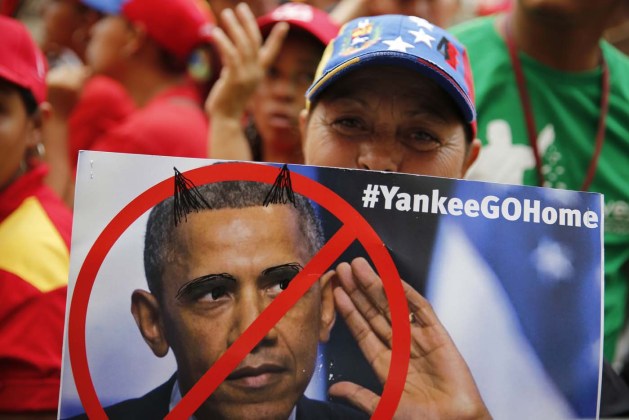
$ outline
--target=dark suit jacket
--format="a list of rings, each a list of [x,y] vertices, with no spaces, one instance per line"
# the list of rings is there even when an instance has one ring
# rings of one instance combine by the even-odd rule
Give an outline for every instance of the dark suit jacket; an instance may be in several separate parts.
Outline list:
[[[168,414],[171,392],[176,378],[174,374],[168,381],[141,397],[124,401],[104,409],[111,420],[161,420]],[[297,405],[296,420],[360,420],[369,419],[368,415],[342,404],[312,400],[302,396]],[[88,419],[84,414],[71,419]]]

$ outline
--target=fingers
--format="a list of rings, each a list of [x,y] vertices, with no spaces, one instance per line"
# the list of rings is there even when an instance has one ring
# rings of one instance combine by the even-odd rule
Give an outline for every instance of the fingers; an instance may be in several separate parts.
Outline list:
[[[234,10],[227,8],[222,11],[221,16],[223,29],[216,27],[213,34],[216,43],[224,63],[233,67],[238,66],[245,62],[257,62],[262,39],[255,17],[246,3],[240,3]]]
[[[224,29],[217,27],[213,29],[214,44],[219,52],[223,64],[219,80],[215,83],[206,101],[205,110],[216,120],[219,115],[228,118],[230,127],[239,127],[240,120],[250,98],[264,76],[265,70],[260,64],[260,46],[262,38],[253,14],[246,4],[241,3],[234,10],[224,9],[221,14]]]
[[[279,22],[273,26],[273,27],[260,51],[260,63],[266,70],[275,61],[279,54],[283,42],[287,35],[290,28],[289,24],[285,22]]]
[[[216,27],[218,46],[222,56],[230,57],[232,63],[238,58],[244,61],[249,60],[256,60],[266,70],[276,59],[290,27],[287,22],[280,22],[274,25],[266,40],[262,46],[262,36],[255,17],[246,3],[239,3],[235,10],[229,9],[224,9],[221,14],[224,30]]]
[[[89,70],[84,66],[64,65],[51,70],[46,77],[46,82],[48,90],[47,101],[52,105],[53,111],[53,115],[61,120],[66,120],[74,108],[79,99],[84,84],[89,76]]]
[[[352,263],[352,269],[357,281],[356,285],[373,304],[386,319],[390,325],[390,310],[388,301],[381,278],[378,275],[364,258],[356,258]],[[441,324],[428,301],[410,285],[402,280],[400,280],[402,284],[404,292],[409,308],[409,312],[414,314],[415,321],[412,326],[425,327],[432,327],[436,326],[441,327]],[[366,315],[369,313],[362,312]],[[358,300],[354,303],[358,304]]]
[[[329,394],[334,397],[342,398],[350,403],[362,411],[371,415],[375,410],[380,399],[378,395],[367,389],[351,382],[339,382],[332,385],[329,390]]]
[[[335,287],[333,292],[337,311],[344,320],[356,342],[367,360],[380,380],[385,381],[388,370],[390,359],[390,349],[378,336],[371,325],[365,319],[357,308],[352,300],[342,287]],[[345,263],[337,267],[337,272],[345,270],[344,266],[350,267]]]
[[[402,282],[410,313],[414,315],[414,322],[411,323],[411,335],[412,339],[411,352],[411,358],[418,358],[429,355],[434,354],[436,350],[440,349],[444,350],[449,349],[454,352],[457,351],[454,343],[443,325],[438,318],[431,305],[427,300],[407,283]]]
[[[357,284],[369,299],[387,319],[390,324],[390,314],[389,305],[380,276],[376,273],[367,261],[364,258],[360,257],[353,260],[351,266],[357,280],[358,280]]]
[[[212,31],[212,36],[214,44],[218,50],[222,62],[223,68],[232,68],[237,65],[238,61],[238,53],[234,45],[229,38],[221,28],[215,27]]]
[[[261,45],[262,41],[262,37],[255,17],[253,13],[247,4],[248,3],[239,3],[235,10],[238,17],[247,35],[249,40],[256,46]]]
[[[411,286],[402,280],[402,284],[409,308],[409,312],[414,314],[415,322],[416,326],[425,327],[433,326],[440,323],[429,302]]]
[[[383,308],[375,305],[366,293],[356,282],[354,278],[354,264],[351,266],[347,264],[340,264],[337,269],[337,278],[339,283],[354,305],[362,317],[371,327],[380,339],[390,347],[392,343],[392,330],[388,313],[383,311],[388,310],[388,304]],[[375,276],[372,270],[370,273],[362,267],[360,267],[362,276]],[[375,290],[375,286],[371,285],[371,291],[377,294],[381,292]],[[372,278],[367,281],[377,281]]]
[[[381,279],[364,258],[353,259],[351,266],[346,263],[338,265],[337,272],[337,280],[343,292],[335,290],[335,298],[337,302],[337,306],[342,304],[343,308],[337,308],[346,321],[350,330],[356,339],[362,338],[361,349],[370,362],[378,360],[383,351],[391,349],[392,343],[392,330],[389,305]],[[411,357],[416,358],[428,354],[441,346],[450,344],[451,340],[447,332],[438,319],[429,302],[407,283],[401,280],[409,310],[414,319],[411,325],[412,344],[411,349]],[[387,363],[383,363],[373,368],[384,368],[383,372],[377,374],[386,376]]]
[[[69,65],[61,65],[49,71],[46,77],[46,82],[49,88],[58,88],[76,91],[80,91],[86,80],[91,76],[88,68],[83,66]]]
[[[488,414],[468,367],[455,345],[433,310],[429,302],[409,285],[401,281],[410,312],[415,319],[411,325],[411,354],[403,394],[396,412],[396,418],[461,418],[467,413],[477,414],[481,417]],[[343,318],[363,353],[382,383],[388,377],[391,360],[391,326],[389,306],[381,279],[364,258],[357,258],[351,264],[343,263],[337,267],[334,294],[338,312]],[[330,387],[330,395],[344,398],[363,411],[372,414],[378,405],[379,397],[372,392],[355,384],[342,382]]]
[[[257,55],[260,43],[260,37],[250,36],[251,28],[251,22],[247,21],[253,18],[253,25],[257,26],[251,12],[247,13],[248,6],[239,4],[237,8],[237,14],[234,10],[227,8],[222,11],[221,16],[225,32],[242,56],[245,58],[255,57]]]

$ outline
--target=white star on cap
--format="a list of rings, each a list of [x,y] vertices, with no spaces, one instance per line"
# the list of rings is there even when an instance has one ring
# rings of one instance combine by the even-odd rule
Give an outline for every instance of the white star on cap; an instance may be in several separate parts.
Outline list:
[[[391,51],[407,52],[406,50],[409,48],[414,48],[414,45],[408,43],[402,40],[401,36],[399,36],[394,40],[387,40],[382,42],[386,44],[389,46],[388,50]]]
[[[423,43],[432,48],[432,46],[431,42],[436,40],[435,39],[435,38],[427,34],[424,30],[420,28],[419,31],[407,31],[411,34],[415,36],[415,38],[414,42],[417,43]]]
[[[364,19],[360,21],[359,21],[357,25],[359,29],[360,27],[361,29],[366,27],[370,24],[370,20],[368,19]]]
[[[434,25],[431,24],[426,20],[422,18],[414,16],[409,16],[409,19],[414,23],[418,25],[419,27],[424,28],[432,32]]]

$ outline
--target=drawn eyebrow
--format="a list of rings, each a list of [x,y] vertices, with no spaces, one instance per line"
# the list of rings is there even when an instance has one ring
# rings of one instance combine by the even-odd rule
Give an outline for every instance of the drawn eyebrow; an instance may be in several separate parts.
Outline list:
[[[204,275],[189,281],[182,285],[179,289],[176,295],[176,299],[180,300],[182,298],[188,295],[192,294],[197,290],[209,283],[216,282],[220,280],[225,280],[229,281],[236,282],[236,278],[228,273],[219,273],[217,274],[210,274]]]
[[[265,269],[261,273],[262,276],[266,276],[278,270],[285,268],[289,268],[293,269],[298,272],[304,269],[302,265],[296,262],[290,262],[292,263],[288,263],[270,267]]]
[[[176,299],[178,300],[194,294],[194,292],[210,283],[217,282],[221,280],[226,280],[234,283],[238,281],[234,276],[228,273],[214,273],[201,276],[187,282],[180,287],[176,295]],[[276,272],[281,269],[290,268],[297,272],[301,271],[303,268],[298,262],[292,262],[267,268],[261,272],[261,276],[267,276]]]

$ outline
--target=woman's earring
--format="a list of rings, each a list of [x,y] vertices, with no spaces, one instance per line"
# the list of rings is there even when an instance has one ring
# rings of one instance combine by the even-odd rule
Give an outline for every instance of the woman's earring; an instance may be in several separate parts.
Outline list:
[[[45,147],[43,143],[42,142],[38,142],[40,143],[37,143],[35,151],[36,151],[36,157],[40,159],[43,159],[45,156]]]

